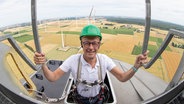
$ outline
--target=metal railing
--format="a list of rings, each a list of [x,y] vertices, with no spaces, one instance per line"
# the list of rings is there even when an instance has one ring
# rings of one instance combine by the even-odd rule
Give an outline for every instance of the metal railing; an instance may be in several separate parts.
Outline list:
[[[145,24],[145,28],[144,37],[142,49],[142,53],[145,53],[147,50],[149,38],[150,32],[151,16],[151,4],[150,0],[146,0],[145,3],[146,1],[146,11]]]
[[[14,38],[10,35],[3,35],[1,36],[0,37],[0,41],[6,40],[7,39],[11,45],[19,55],[31,68],[35,70],[35,71],[39,69],[39,67],[36,67],[32,62],[21,49],[20,47],[16,42]]]
[[[146,69],[151,67],[154,63],[156,61],[166,48],[173,37],[174,35],[177,36],[181,36],[179,37],[184,38],[184,32],[183,31],[179,31],[174,29],[170,29],[170,30],[167,35],[165,39],[161,45],[160,47],[152,58],[148,63],[144,65],[144,69],[145,67]]]
[[[41,52],[41,49],[39,39],[38,33],[37,22],[37,10],[36,6],[37,8],[36,4],[36,0],[31,0],[31,12],[32,26],[34,41],[36,49],[37,52]]]
[[[143,65],[145,69],[146,69],[150,68],[161,55],[168,45],[173,37],[176,36],[180,36],[178,37],[184,38],[184,32],[182,31],[177,30],[173,29],[170,29],[165,39],[161,45],[160,47],[155,54],[148,63]],[[151,5],[150,0],[146,0],[146,17],[145,28],[144,39],[142,49],[142,53],[146,52],[147,50],[149,39],[150,31],[151,15]],[[174,87],[174,86],[178,84],[184,72],[184,53],[183,51],[183,55],[180,61],[180,63],[176,72],[175,73],[174,77],[173,78],[169,84],[165,91],[167,91]]]

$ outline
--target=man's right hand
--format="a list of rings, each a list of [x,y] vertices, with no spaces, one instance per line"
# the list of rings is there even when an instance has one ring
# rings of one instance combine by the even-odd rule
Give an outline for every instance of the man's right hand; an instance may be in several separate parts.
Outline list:
[[[34,60],[35,64],[44,64],[46,61],[45,55],[46,54],[42,53],[35,52],[34,56]]]

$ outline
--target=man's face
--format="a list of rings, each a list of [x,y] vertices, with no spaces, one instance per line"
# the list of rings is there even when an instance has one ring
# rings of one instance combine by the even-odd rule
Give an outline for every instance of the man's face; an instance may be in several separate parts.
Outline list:
[[[92,37],[87,36],[83,36],[85,37],[82,37],[81,42],[81,46],[82,44],[84,54],[84,58],[91,59],[95,58],[96,56],[96,54],[100,46],[100,41],[99,37],[94,37],[90,36]]]

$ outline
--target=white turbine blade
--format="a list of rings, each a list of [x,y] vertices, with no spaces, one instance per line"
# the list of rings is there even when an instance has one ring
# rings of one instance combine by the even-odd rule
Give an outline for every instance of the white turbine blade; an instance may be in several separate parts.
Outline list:
[[[91,23],[91,17],[93,10],[93,5],[89,15],[88,20],[88,24]]]

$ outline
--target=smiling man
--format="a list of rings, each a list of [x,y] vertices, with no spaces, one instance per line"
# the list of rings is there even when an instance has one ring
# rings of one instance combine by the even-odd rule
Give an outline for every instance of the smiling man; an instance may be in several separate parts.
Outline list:
[[[120,68],[118,68],[112,60],[112,59],[107,56],[103,54],[97,53],[100,47],[102,36],[99,28],[95,26],[90,24],[91,25],[88,25],[83,28],[80,36],[81,46],[83,49],[83,54],[76,54],[71,56],[67,59],[64,62],[60,67],[53,72],[49,70],[45,63],[46,61],[45,55],[42,53],[35,53],[34,60],[36,64],[42,64],[42,69],[44,73],[44,74],[49,81],[55,81],[57,80],[67,72],[71,72],[73,77],[74,77],[76,89],[73,93],[75,93],[73,97],[74,101],[79,104],[103,104],[105,101],[104,89],[104,79],[107,71],[111,72],[119,81],[124,82],[130,79],[135,73],[142,65],[143,64],[147,63],[147,58],[148,52],[138,55],[135,62],[133,67],[128,70],[127,72],[123,72]]]

